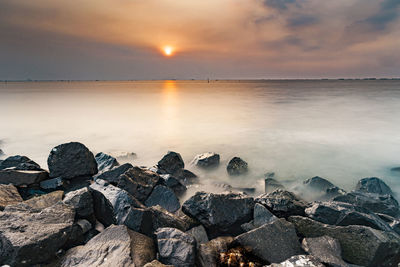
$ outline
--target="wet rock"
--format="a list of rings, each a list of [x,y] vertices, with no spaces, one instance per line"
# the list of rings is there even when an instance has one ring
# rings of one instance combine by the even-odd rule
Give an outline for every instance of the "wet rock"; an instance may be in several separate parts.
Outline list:
[[[13,168],[17,170],[35,170],[40,171],[42,170],[38,164],[27,157],[25,156],[15,155],[17,156],[11,156],[0,162],[0,170],[8,168]]]
[[[305,217],[297,216],[289,217],[289,221],[295,225],[297,231],[301,236],[308,237],[318,237],[327,235],[333,237],[338,240],[341,246],[343,259],[348,262],[359,265],[366,266],[392,266],[400,260],[400,240],[399,236],[392,232],[386,232],[377,230],[369,227],[356,225],[346,226],[333,226],[321,223]]]
[[[292,193],[288,191],[279,189],[268,194],[264,194],[256,198],[255,202],[259,203],[267,207],[272,213],[278,217],[284,217],[286,218],[293,215],[299,215],[304,216],[304,211],[307,203],[302,200]]]
[[[17,188],[11,184],[5,185],[7,184],[0,184],[0,210],[2,210],[8,205],[12,205],[24,201],[18,192]]]
[[[215,153],[209,152],[201,154],[200,154],[195,157],[192,162],[192,164],[202,168],[214,168],[218,166],[220,162],[220,155]]]
[[[254,206],[254,202],[253,198],[237,193],[229,193],[215,194],[202,192],[198,192],[182,205],[182,211],[186,214],[196,219],[204,225],[208,232],[209,236],[213,237],[217,235],[231,234],[233,235],[240,234],[242,231],[240,225],[251,220]]]
[[[368,193],[374,193],[384,195],[388,194],[393,195],[393,193],[389,186],[383,181],[380,179],[376,177],[371,177],[373,178],[364,178],[359,181],[356,186],[356,191],[360,191]]]
[[[199,247],[200,245],[208,242],[209,241],[208,238],[207,233],[204,227],[205,226],[200,225],[192,228],[185,233],[189,234],[195,238],[197,246]]]
[[[95,175],[98,171],[96,161],[93,155],[86,146],[80,143],[76,142],[72,142],[68,143],[62,144],[53,148],[50,153],[47,161],[50,173],[50,178],[61,177],[67,179],[72,179],[76,177],[87,176],[91,176]]]
[[[94,212],[93,205],[93,201],[92,196],[88,189],[88,188],[85,187],[68,193],[65,196],[63,202],[74,207],[76,214],[77,218],[87,218],[91,216]]]
[[[75,247],[67,251],[60,261],[59,266],[65,267],[74,266],[127,266],[142,266],[146,263],[155,259],[155,251],[153,243],[151,239],[145,236],[130,230],[125,226],[120,225],[118,226],[112,225],[99,234],[92,238],[86,245]]]
[[[97,166],[99,173],[111,170],[114,167],[119,166],[117,159],[109,155],[102,152],[96,154],[95,159],[97,163]]]
[[[145,202],[145,205],[149,207],[159,205],[164,208],[170,212],[174,212],[178,210],[180,207],[180,203],[174,192],[169,188],[165,186],[159,185],[154,188],[152,192]]]
[[[148,236],[151,236],[154,230],[153,227],[153,223],[154,223],[151,211],[147,209],[143,208],[137,208],[131,207],[129,210],[123,223],[130,229]]]
[[[240,175],[244,174],[248,172],[248,163],[238,157],[233,157],[229,162],[227,166],[227,171],[229,175],[234,176]]]
[[[284,186],[276,180],[273,178],[266,178],[265,181],[265,193],[270,193],[278,189],[280,189],[284,190]]]
[[[48,172],[44,171],[26,170],[6,169],[2,169],[4,170],[0,170],[0,184],[12,184],[16,186],[20,186],[27,185],[27,186],[40,183],[42,181],[48,179]]]
[[[55,256],[57,251],[64,246],[68,239],[74,220],[74,212],[72,208],[62,203],[58,203],[42,210],[19,207],[2,212],[0,212],[0,242],[2,245],[0,252],[0,263],[12,266],[33,266],[33,265],[47,262]]]
[[[321,263],[314,257],[310,255],[297,255],[291,257],[283,262],[279,263],[274,263],[270,265],[265,266],[267,267],[323,267],[325,266]]]
[[[132,167],[133,169],[133,165],[129,163],[126,163],[119,166],[115,167],[110,170],[100,173],[94,176],[94,179],[100,179],[105,180],[115,185],[118,183],[119,177]]]
[[[172,265],[165,265],[156,260],[153,260],[153,261],[144,265],[144,267],[175,267]]]
[[[300,244],[298,240],[294,226],[289,222],[284,219],[280,219],[238,236],[235,238],[235,242],[239,243],[242,247],[250,247],[252,254],[267,262],[280,262],[285,260],[292,256],[300,254],[301,252]]]
[[[160,261],[165,264],[170,264],[176,267],[189,267],[194,266],[195,261],[196,243],[195,239],[192,236],[174,228],[159,228],[156,233],[159,254],[160,256]]]
[[[53,190],[58,189],[64,186],[64,181],[62,178],[58,177],[56,178],[54,178],[46,180],[40,182],[40,188],[44,189],[45,190]]]
[[[313,256],[321,262],[330,266],[345,267],[350,266],[342,260],[341,251],[341,247],[339,241],[329,236],[320,236],[322,237],[308,238],[304,238],[302,242],[302,247],[305,251]]]
[[[219,266],[219,261],[220,253],[227,251],[234,240],[234,239],[235,238],[226,236],[224,237],[220,237],[213,239],[210,241],[206,243],[199,246],[197,259],[197,263],[199,267],[215,267]]]
[[[169,174],[163,174],[165,175],[160,175],[164,180],[164,182],[167,186],[173,190],[176,195],[182,195],[187,189],[187,188],[180,180],[173,176]]]
[[[170,151],[165,155],[164,155],[162,159],[158,162],[157,167],[162,170],[169,174],[174,174],[178,171],[184,168],[184,162],[180,154],[172,151]]]

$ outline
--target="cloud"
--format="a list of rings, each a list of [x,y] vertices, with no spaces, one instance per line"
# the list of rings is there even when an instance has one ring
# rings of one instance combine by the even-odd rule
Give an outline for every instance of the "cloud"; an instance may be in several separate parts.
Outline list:
[[[263,0],[265,6],[266,6],[280,10],[284,10],[288,9],[289,6],[295,4],[299,6],[297,0]]]
[[[312,25],[318,23],[319,19],[318,17],[310,15],[294,15],[296,16],[292,16],[287,19],[287,26],[291,28],[294,28],[307,26]]]
[[[370,25],[373,29],[378,31],[385,30],[388,25],[392,22],[396,21],[400,15],[399,6],[400,8],[400,1],[398,0],[384,0],[381,4],[378,12],[367,18],[364,22]]]

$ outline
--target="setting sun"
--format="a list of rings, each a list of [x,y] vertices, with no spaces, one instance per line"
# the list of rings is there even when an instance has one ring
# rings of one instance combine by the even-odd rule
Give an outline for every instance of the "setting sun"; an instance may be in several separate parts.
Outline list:
[[[172,56],[174,49],[170,46],[165,46],[164,48],[163,46],[163,51],[165,56]]]

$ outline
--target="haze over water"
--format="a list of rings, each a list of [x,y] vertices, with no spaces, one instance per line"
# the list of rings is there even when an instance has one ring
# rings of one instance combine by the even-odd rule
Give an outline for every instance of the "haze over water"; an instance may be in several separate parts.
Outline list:
[[[19,154],[28,156],[46,168],[47,155],[53,146],[70,141],[82,142],[94,152],[124,151],[137,153],[138,157],[132,163],[136,165],[153,166],[169,150],[180,152],[188,168],[198,174],[204,183],[211,181],[226,182],[238,186],[256,186],[259,191],[263,191],[263,174],[269,172],[275,172],[278,180],[302,180],[318,175],[347,190],[351,190],[360,178],[376,176],[384,179],[395,191],[400,192],[400,177],[389,171],[391,167],[400,166],[400,81],[379,80],[373,81],[281,81],[166,81],[42,82],[0,83],[0,140],[4,140],[0,146],[7,155]],[[205,172],[189,165],[195,155],[209,151],[219,153],[221,157],[221,166],[216,170]],[[226,163],[234,156],[240,156],[249,163],[250,172],[246,177],[228,178],[226,172]]]

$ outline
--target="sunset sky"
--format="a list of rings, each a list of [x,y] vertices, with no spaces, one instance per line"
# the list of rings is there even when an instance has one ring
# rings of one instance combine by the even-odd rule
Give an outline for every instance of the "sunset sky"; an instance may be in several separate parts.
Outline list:
[[[0,79],[146,79],[269,78],[374,77],[400,77],[400,0],[203,0],[199,1],[185,0],[83,0],[77,1],[55,0],[0,0]],[[170,56],[164,55],[168,49]]]

